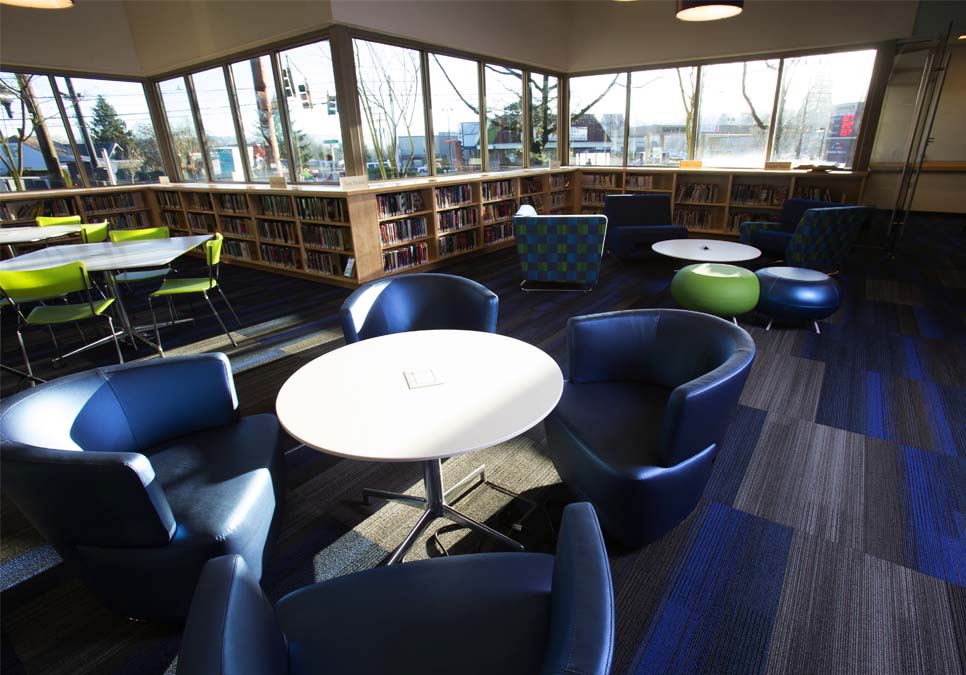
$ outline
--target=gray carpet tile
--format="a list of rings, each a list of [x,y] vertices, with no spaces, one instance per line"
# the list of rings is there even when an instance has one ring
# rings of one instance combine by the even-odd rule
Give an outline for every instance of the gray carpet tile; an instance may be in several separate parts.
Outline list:
[[[783,415],[814,422],[819,402],[826,368],[823,363],[777,353],[759,351],[740,399],[742,405],[768,411],[781,411]]]

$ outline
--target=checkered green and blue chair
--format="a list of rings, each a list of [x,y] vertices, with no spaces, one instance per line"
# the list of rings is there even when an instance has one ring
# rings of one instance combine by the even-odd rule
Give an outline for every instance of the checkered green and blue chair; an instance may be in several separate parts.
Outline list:
[[[866,223],[872,212],[871,207],[853,206],[811,209],[805,212],[784,253],[784,262],[790,266],[828,272],[834,272],[840,269],[854,242],[862,226]]]
[[[514,229],[517,251],[523,277],[521,288],[526,291],[537,290],[564,290],[589,291],[597,284],[607,227],[607,217],[603,215],[537,215],[531,207],[523,206],[514,217]]]

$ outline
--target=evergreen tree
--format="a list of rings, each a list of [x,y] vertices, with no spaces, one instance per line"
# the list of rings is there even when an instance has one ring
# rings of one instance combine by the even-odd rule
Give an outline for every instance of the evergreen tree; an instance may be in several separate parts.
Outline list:
[[[126,156],[136,144],[134,135],[127,127],[125,122],[120,117],[113,106],[102,96],[98,95],[94,105],[90,125],[90,132],[92,140],[95,144],[110,143],[115,142],[123,149]]]

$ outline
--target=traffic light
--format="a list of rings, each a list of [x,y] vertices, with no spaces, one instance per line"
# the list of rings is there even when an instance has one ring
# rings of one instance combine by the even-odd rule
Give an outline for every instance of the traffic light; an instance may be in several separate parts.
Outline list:
[[[311,109],[313,105],[308,83],[298,84],[299,96],[303,108],[307,109]]]
[[[289,69],[283,67],[282,74],[284,95],[287,99],[293,96],[293,92],[291,82],[291,77]]]
[[[337,108],[336,97],[333,95],[327,95],[327,115],[337,115]]]

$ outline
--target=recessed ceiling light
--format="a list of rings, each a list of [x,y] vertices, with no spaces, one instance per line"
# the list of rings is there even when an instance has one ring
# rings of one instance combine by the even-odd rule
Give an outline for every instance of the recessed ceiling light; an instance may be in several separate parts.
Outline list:
[[[741,14],[743,7],[743,0],[676,0],[676,17],[681,20],[688,21],[709,21],[729,18]]]
[[[74,3],[73,0],[0,0],[0,4],[27,8],[42,9],[64,9],[73,7]]]

